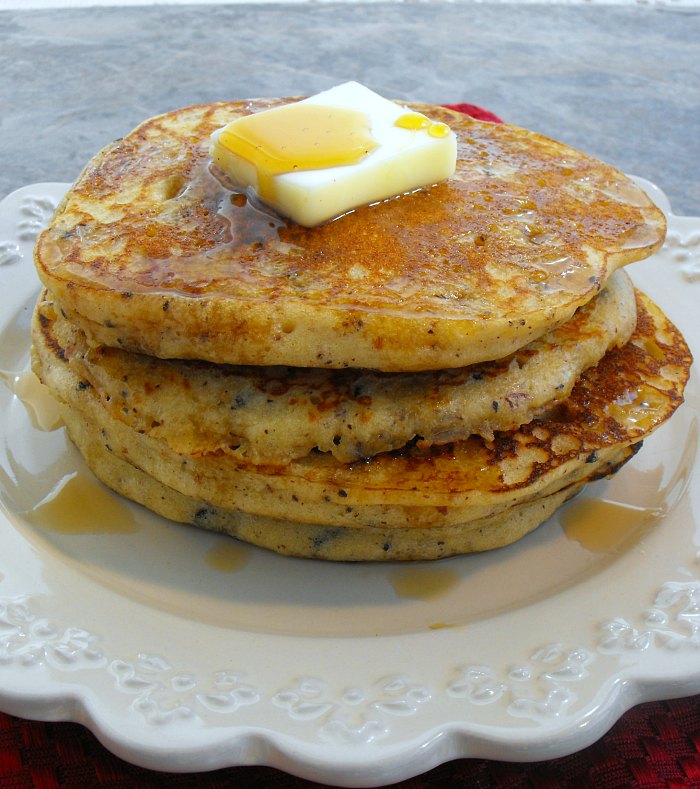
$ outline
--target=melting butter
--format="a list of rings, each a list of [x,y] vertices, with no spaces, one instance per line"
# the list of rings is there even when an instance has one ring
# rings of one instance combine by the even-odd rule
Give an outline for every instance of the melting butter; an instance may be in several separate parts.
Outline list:
[[[62,479],[50,494],[29,511],[23,513],[26,520],[42,528],[55,533],[76,535],[81,534],[105,534],[132,533],[138,531],[139,527],[131,512],[119,498],[88,473],[73,472]]]
[[[353,164],[359,161],[378,145],[369,130],[369,120],[364,113],[349,108],[324,106],[299,102],[261,113],[240,118],[222,129],[218,138],[219,145],[257,170],[258,196],[267,203],[274,200],[274,177],[283,173],[323,169]],[[234,180],[241,180],[241,174],[234,172]]]
[[[235,119],[212,135],[211,157],[213,162],[235,187],[243,192],[250,192],[280,214],[304,226],[313,227],[361,206],[369,205],[447,180],[456,170],[456,136],[447,125],[410,111],[355,82],[349,82],[304,100]]]

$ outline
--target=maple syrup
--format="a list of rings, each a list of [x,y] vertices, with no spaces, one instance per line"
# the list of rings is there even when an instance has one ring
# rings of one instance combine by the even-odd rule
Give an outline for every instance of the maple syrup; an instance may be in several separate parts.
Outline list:
[[[139,527],[133,515],[124,502],[87,472],[74,472],[65,476],[44,499],[31,509],[23,514],[26,519],[33,524],[51,532],[76,535],[95,534],[119,534],[138,532]]]
[[[585,549],[595,553],[608,553],[616,550],[642,532],[660,513],[655,509],[633,506],[603,499],[582,498],[573,502],[561,512],[560,521],[564,532],[568,539],[578,542]]]
[[[19,372],[0,371],[0,379],[25,406],[33,426],[37,429],[48,432],[56,429],[62,425],[62,421],[59,404],[31,370]]]
[[[274,176],[291,172],[323,169],[357,163],[376,147],[377,143],[371,135],[368,118],[365,114],[352,109],[299,102],[240,118],[223,128],[218,140],[222,147],[254,165],[258,174],[258,194],[268,203],[272,197]]]
[[[456,570],[445,567],[402,567],[392,573],[390,581],[398,597],[406,599],[429,601],[446,595],[456,587],[460,580],[460,575]]]
[[[226,539],[219,540],[216,545],[207,551],[205,556],[205,560],[208,566],[217,571],[223,573],[228,573],[236,571],[246,565],[250,557],[251,550],[249,546],[244,545],[232,539]]]
[[[433,121],[423,114],[415,112],[409,112],[397,118],[394,125],[399,128],[414,131],[425,131],[431,136],[438,138],[448,137],[451,132],[450,127],[445,123]]]
[[[642,384],[637,387],[628,391],[614,401],[607,409],[607,414],[611,416],[629,432],[636,431],[644,433],[650,430],[658,421],[660,413],[664,413],[669,396],[650,385]]]

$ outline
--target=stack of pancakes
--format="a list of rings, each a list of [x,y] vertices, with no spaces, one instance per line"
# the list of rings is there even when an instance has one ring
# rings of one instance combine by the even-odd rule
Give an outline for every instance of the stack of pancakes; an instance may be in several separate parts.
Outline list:
[[[615,169],[551,140],[509,125],[481,122],[440,107],[410,106],[450,125],[459,138],[457,171],[448,182],[358,209],[314,229],[299,227],[235,192],[209,160],[209,134],[238,116],[281,104],[284,100],[193,106],[151,119],[95,157],[71,189],[36,246],[36,263],[43,285],[33,325],[33,368],[61,403],[69,434],[96,475],[114,490],[169,518],[222,532],[285,554],[339,560],[432,559],[507,545],[532,530],[589,481],[615,473],[681,402],[692,356],[678,331],[646,296],[636,291],[621,267],[652,254],[664,242],[665,218],[638,187]]]

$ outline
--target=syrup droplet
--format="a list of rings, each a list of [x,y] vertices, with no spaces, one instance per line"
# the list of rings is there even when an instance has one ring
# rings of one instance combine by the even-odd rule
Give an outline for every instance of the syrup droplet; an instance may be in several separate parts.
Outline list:
[[[415,112],[410,112],[402,115],[397,118],[394,124],[396,127],[413,131],[417,131],[427,129],[432,121],[423,114]]]
[[[658,511],[650,508],[636,507],[603,499],[584,498],[575,501],[562,511],[560,519],[563,530],[568,539],[578,542],[584,548],[595,553],[606,553],[614,551],[638,534],[659,515]]]
[[[450,128],[447,124],[439,122],[434,122],[429,125],[428,131],[429,135],[436,138],[444,138],[450,135]]]
[[[396,570],[391,577],[391,583],[398,597],[409,599],[428,601],[444,596],[458,585],[460,577],[456,570],[448,568],[428,567],[409,567]]]
[[[394,123],[395,127],[413,131],[426,131],[431,136],[437,138],[444,138],[448,136],[451,130],[448,125],[442,122],[433,121],[421,113],[413,112],[409,112],[398,117]]]
[[[62,425],[62,419],[60,413],[60,406],[50,393],[47,387],[41,383],[32,371],[14,372],[0,371],[0,379],[25,406],[30,417],[33,426],[37,429],[48,432],[56,429]]]
[[[64,534],[101,534],[132,533],[138,531],[139,527],[132,514],[124,503],[112,492],[89,474],[78,472],[73,472],[62,479],[49,495],[32,509],[22,514],[26,519],[33,524],[52,532]]]
[[[229,573],[240,569],[248,562],[250,555],[250,547],[242,544],[230,538],[219,540],[215,546],[208,550],[205,556],[205,561],[209,567],[223,573]]]

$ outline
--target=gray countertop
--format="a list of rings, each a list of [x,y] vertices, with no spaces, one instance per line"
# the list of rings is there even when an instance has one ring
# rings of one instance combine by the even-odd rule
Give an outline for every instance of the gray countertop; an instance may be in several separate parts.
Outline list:
[[[314,92],[354,78],[387,96],[440,103],[466,101],[484,106],[507,120],[564,141],[662,187],[677,214],[700,216],[700,8],[625,6],[436,3],[308,4],[162,6],[0,12],[0,197],[29,182],[73,180],[87,160],[102,147],[151,115],[183,105],[214,100]]]

